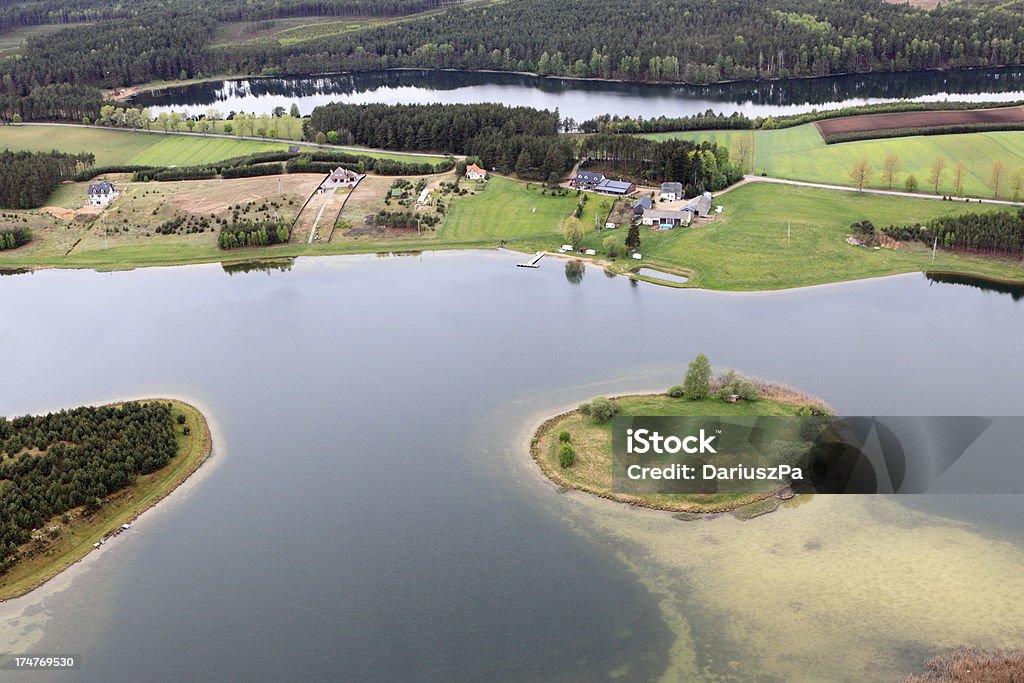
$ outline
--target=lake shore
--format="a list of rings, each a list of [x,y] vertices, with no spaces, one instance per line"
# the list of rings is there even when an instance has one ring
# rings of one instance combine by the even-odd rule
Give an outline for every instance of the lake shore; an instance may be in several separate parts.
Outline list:
[[[125,524],[131,525],[143,514],[165,499],[188,480],[211,457],[213,450],[213,431],[205,414],[192,404],[180,399],[146,398],[138,402],[170,402],[175,415],[183,415],[190,432],[187,436],[176,431],[178,450],[176,458],[159,470],[148,475],[140,475],[132,485],[107,497],[97,512],[88,515],[80,509],[70,510],[71,520],[65,524],[58,518],[43,526],[59,526],[62,534],[56,541],[47,541],[40,535],[22,546],[20,552],[30,554],[0,577],[0,604],[21,597],[41,587],[90,555],[99,539],[118,535]]]

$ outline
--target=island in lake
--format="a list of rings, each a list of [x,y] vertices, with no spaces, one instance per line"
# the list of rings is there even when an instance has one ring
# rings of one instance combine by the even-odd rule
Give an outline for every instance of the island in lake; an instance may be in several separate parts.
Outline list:
[[[531,454],[545,475],[558,485],[629,504],[679,513],[682,518],[710,513],[732,512],[743,519],[774,511],[791,494],[786,487],[765,486],[760,492],[745,494],[629,494],[612,491],[612,416],[676,416],[699,417],[792,416],[830,413],[831,409],[818,399],[784,386],[748,379],[732,371],[713,377],[708,358],[701,353],[690,365],[683,383],[672,387],[664,394],[625,395],[613,398],[599,397],[572,410],[550,418],[541,424],[531,440]]]
[[[50,579],[129,527],[134,519],[164,498],[200,467],[212,452],[212,435],[205,416],[195,407],[177,400],[152,399],[94,407],[82,407],[39,416],[0,418],[0,509],[6,511],[0,529],[0,601],[22,596]]]

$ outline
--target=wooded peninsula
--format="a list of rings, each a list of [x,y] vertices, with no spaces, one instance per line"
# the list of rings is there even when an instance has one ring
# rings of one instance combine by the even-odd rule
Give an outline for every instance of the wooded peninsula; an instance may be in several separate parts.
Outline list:
[[[181,401],[160,399],[78,408],[42,415],[0,419],[0,601],[14,598],[33,590],[111,539],[129,529],[135,518],[160,501],[198,469],[212,452],[212,435],[206,419],[195,407]]]

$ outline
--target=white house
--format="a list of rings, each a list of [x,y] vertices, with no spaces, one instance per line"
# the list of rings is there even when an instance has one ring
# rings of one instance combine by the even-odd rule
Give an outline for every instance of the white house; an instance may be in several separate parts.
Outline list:
[[[475,164],[470,164],[466,166],[465,179],[473,181],[486,179],[487,171]]]
[[[106,206],[120,194],[112,183],[106,180],[91,184],[87,188],[89,206]]]
[[[660,199],[667,201],[675,201],[683,199],[683,194],[684,192],[682,184],[678,182],[666,182],[661,184],[660,195]]]
[[[324,179],[320,186],[321,190],[341,187],[350,188],[355,186],[361,180],[362,176],[353,171],[339,166]]]
[[[643,225],[656,227],[660,229],[671,229],[677,226],[689,226],[692,220],[692,213],[685,208],[678,210],[664,210],[651,208],[644,211],[642,215],[641,221]]]

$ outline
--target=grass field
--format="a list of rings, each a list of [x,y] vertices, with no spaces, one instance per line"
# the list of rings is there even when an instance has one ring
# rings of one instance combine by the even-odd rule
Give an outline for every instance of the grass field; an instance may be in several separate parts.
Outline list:
[[[880,227],[892,224],[911,224],[949,213],[998,210],[990,206],[797,187],[750,183],[718,196],[715,201],[725,209],[714,222],[698,221],[693,228],[659,232],[641,228],[642,265],[656,265],[692,271],[691,285],[714,289],[754,290],[787,288],[931,269],[973,273],[1008,279],[1024,279],[1024,263],[940,251],[933,266],[930,250],[923,245],[909,245],[901,250],[882,249],[876,251],[850,245],[845,240],[850,224],[867,218]],[[601,234],[590,233],[586,244],[600,250]],[[791,241],[787,241],[787,225],[792,225]]]
[[[343,239],[337,230],[333,241],[227,251],[218,250],[212,232],[172,235],[146,235],[155,225],[177,213],[224,215],[231,204],[273,197],[278,190],[277,176],[248,179],[136,184],[92,223],[87,216],[64,222],[36,211],[17,212],[15,222],[24,216],[36,233],[36,240],[18,249],[0,252],[0,267],[54,266],[117,269],[156,265],[312,255],[450,248],[494,248],[504,239],[508,247],[522,251],[555,250],[564,241],[560,225],[573,211],[579,198],[574,192],[564,196],[542,195],[539,185],[493,176],[485,189],[448,200],[447,219],[436,229],[418,237],[413,234]],[[641,227],[641,260],[619,259],[608,266],[620,272],[641,265],[684,272],[692,278],[687,286],[733,290],[779,289],[926,270],[937,270],[986,276],[1006,280],[1024,281],[1024,265],[1020,262],[939,251],[934,264],[927,246],[913,243],[898,249],[871,250],[845,242],[851,223],[867,219],[879,226],[914,223],[949,213],[999,210],[988,205],[863,194],[792,186],[749,183],[720,195],[715,201],[725,208],[715,221],[698,221],[693,228],[657,232]],[[610,234],[621,244],[627,229],[594,232],[593,225],[604,200],[591,194],[581,220],[586,229],[584,244],[603,256],[602,241]],[[299,176],[281,176],[286,194],[293,199],[280,210],[295,210],[315,183],[293,187]],[[361,216],[380,207],[356,204],[345,210],[351,225],[361,225]],[[66,186],[59,191],[71,204],[77,190]],[[370,199],[379,202],[386,187],[380,186]],[[788,225],[793,233],[787,242]]]
[[[97,512],[87,515],[81,509],[70,512],[71,519],[66,525],[57,517],[44,526],[61,528],[60,538],[47,547],[46,551],[20,562],[0,577],[0,600],[6,600],[26,593],[53,577],[92,551],[94,543],[109,532],[134,519],[168,495],[197,469],[211,453],[212,437],[206,418],[193,406],[177,401],[171,401],[173,416],[184,415],[191,434],[185,436],[180,427],[175,426],[175,437],[179,447],[176,457],[162,469],[147,475],[140,475],[132,486],[108,498]]]
[[[945,158],[948,167],[939,186],[939,193],[952,194],[954,190],[953,167],[961,160],[966,166],[962,191],[966,196],[993,197],[993,191],[989,185],[994,162],[1003,161],[1006,171],[999,197],[1009,200],[1013,193],[1010,184],[1011,171],[1024,166],[1024,131],[1013,131],[920,136],[861,141],[826,145],[812,123],[785,129],[748,131],[707,131],[653,134],[646,136],[656,139],[683,138],[714,141],[727,146],[735,157],[738,141],[743,136],[754,140],[753,172],[779,178],[835,184],[851,185],[849,174],[853,165],[864,158],[875,167],[869,187],[887,189],[881,175],[883,159],[892,153],[900,158],[900,169],[894,189],[904,190],[903,182],[910,175],[916,176],[922,192],[932,191],[928,181],[933,160],[937,157]]]
[[[707,512],[734,509],[761,499],[764,495],[709,494],[703,495],[663,494],[618,494],[612,492],[612,428],[610,422],[598,423],[576,410],[545,423],[538,433],[531,452],[544,473],[557,484],[627,503],[669,510],[689,512]],[[694,401],[660,394],[626,396],[615,399],[620,408],[620,414],[626,416],[707,416],[724,417],[737,416],[775,416],[796,415],[797,406],[761,398],[755,401],[731,403],[716,398]],[[563,430],[569,431],[577,458],[571,467],[562,468],[557,460],[558,434]]]
[[[36,151],[91,152],[96,155],[96,166],[129,164],[136,165],[168,166],[173,165],[182,166],[209,163],[255,152],[287,149],[288,143],[201,136],[179,135],[86,127],[17,125],[13,126],[0,126],[0,149]],[[351,153],[414,163],[434,160],[423,157],[367,150],[358,150]]]

